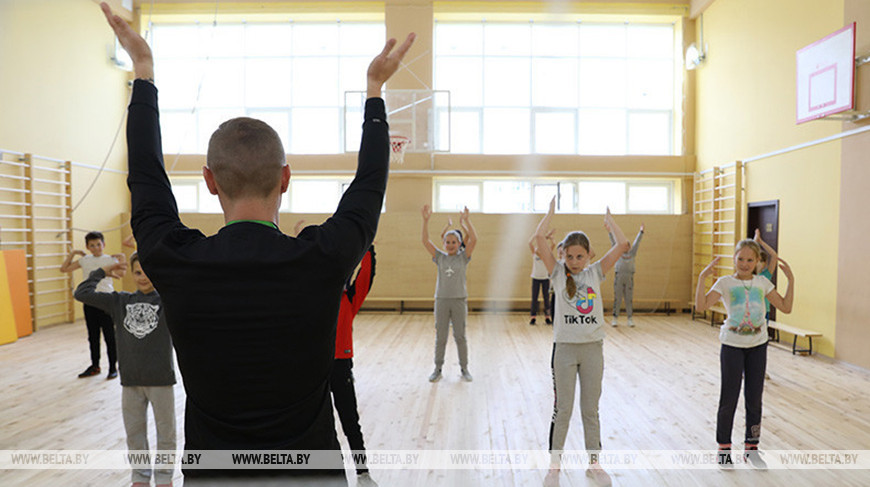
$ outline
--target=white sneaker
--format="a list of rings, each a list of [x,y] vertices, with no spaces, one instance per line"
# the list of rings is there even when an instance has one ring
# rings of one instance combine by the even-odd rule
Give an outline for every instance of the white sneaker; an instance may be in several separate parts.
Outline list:
[[[438,368],[434,370],[434,371],[428,378],[429,382],[436,382],[442,378],[441,368]]]
[[[461,376],[464,381],[468,382],[472,382],[473,378],[471,374],[469,373],[467,369],[462,369],[461,372]]]
[[[633,327],[635,326],[631,318],[628,318],[627,322],[627,326],[629,327]]]
[[[619,322],[617,317],[614,317],[611,322],[611,325],[614,327],[618,326]]]
[[[356,482],[357,487],[378,487],[378,484],[373,480],[368,471],[358,475],[357,478],[357,484]]]

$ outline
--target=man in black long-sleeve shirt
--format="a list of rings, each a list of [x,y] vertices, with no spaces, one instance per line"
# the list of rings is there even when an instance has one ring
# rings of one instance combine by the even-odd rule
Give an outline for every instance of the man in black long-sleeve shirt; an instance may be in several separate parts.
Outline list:
[[[412,33],[395,52],[392,38],[368,68],[365,114],[357,174],[342,198],[335,214],[322,225],[308,227],[295,238],[283,234],[277,227],[279,202],[289,183],[290,174],[277,133],[260,121],[236,118],[222,125],[211,139],[204,176],[209,189],[220,198],[227,225],[210,238],[181,224],[163,163],[152,55],[146,42],[122,20],[101,3],[109,23],[134,62],[135,79],[127,124],[129,170],[128,183],[132,197],[132,226],[143,268],[160,291],[186,391],[185,442],[186,450],[338,450],[328,383],[333,358],[337,317],[343,284],[372,242],[375,235],[388,175],[389,140],[384,103],[380,96],[382,85],[396,70],[415,37]],[[213,472],[185,468],[185,476],[239,473],[233,470]],[[344,476],[340,460],[336,455],[335,473]],[[261,470],[244,472],[249,476],[276,471]],[[276,473],[313,473],[283,470]]]

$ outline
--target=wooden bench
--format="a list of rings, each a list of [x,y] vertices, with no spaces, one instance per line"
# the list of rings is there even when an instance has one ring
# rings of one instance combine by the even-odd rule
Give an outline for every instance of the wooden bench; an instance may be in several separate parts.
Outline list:
[[[799,352],[812,355],[813,348],[812,341],[814,337],[820,337],[823,335],[818,332],[804,329],[797,327],[774,321],[769,321],[767,326],[775,331],[773,341],[780,342],[780,331],[792,334],[793,338],[792,351],[793,355]],[[798,336],[808,338],[809,348],[797,348],[796,341],[797,341]]]

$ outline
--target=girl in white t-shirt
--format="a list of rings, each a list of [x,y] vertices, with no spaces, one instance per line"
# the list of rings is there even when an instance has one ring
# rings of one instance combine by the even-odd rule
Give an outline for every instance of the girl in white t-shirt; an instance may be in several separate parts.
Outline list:
[[[733,467],[733,462],[730,455],[732,427],[741,387],[744,380],[744,398],[746,413],[745,448],[746,457],[756,468],[767,468],[758,450],[761,427],[762,397],[767,356],[768,333],[764,299],[784,313],[791,313],[794,290],[794,277],[787,263],[779,258],[780,267],[789,281],[788,289],[784,297],[779,294],[772,283],[765,277],[753,275],[761,256],[761,249],[757,243],[750,239],[738,241],[734,255],[734,274],[718,278],[708,293],[704,293],[705,279],[712,275],[720,258],[716,257],[699,275],[695,298],[695,310],[703,312],[721,299],[728,313],[719,335],[722,344],[720,354],[721,385],[717,421],[716,440],[719,446],[718,463],[725,468]]]
[[[530,310],[530,325],[535,325],[537,316],[538,306],[538,296],[540,291],[544,302],[545,320],[546,324],[552,324],[551,317],[549,278],[549,274],[543,262],[536,252],[535,238],[533,235],[529,242],[529,247],[533,257],[533,262],[531,275],[532,281],[532,296]],[[545,237],[548,247],[551,251],[555,248],[555,244],[552,239],[555,229],[551,229]]]
[[[554,325],[554,343],[551,361],[555,396],[554,412],[549,434],[549,449],[551,453],[551,466],[544,485],[558,485],[561,457],[574,403],[575,387],[579,375],[580,389],[580,406],[584,431],[585,446],[590,455],[590,466],[585,473],[599,484],[609,485],[610,477],[598,463],[598,454],[601,448],[598,408],[603,375],[603,359],[604,317],[600,283],[623,253],[629,250],[629,243],[607,209],[605,225],[617,240],[602,259],[589,266],[591,247],[587,236],[581,231],[570,232],[562,242],[564,261],[557,261],[546,241],[547,230],[555,209],[555,199],[552,199],[548,214],[540,222],[535,234],[536,249],[550,274],[555,294]]]

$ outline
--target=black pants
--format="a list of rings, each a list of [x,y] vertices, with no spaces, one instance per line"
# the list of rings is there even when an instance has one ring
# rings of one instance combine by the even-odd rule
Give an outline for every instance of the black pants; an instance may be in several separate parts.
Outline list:
[[[722,344],[720,355],[721,383],[720,397],[717,420],[716,440],[720,445],[731,444],[731,434],[742,381],[744,382],[744,399],[746,414],[745,444],[758,445],[761,430],[762,398],[767,356],[767,343],[758,346],[750,348],[738,348]]]
[[[83,305],[90,349],[91,360],[93,366],[99,367],[100,363],[100,333],[102,332],[106,344],[109,370],[112,371],[116,370],[117,358],[114,329],[112,318],[100,309],[87,305]]]
[[[550,313],[548,300],[549,296],[549,279],[532,279],[532,296],[531,301],[530,316],[534,317],[537,316],[539,291],[543,290],[541,297],[544,303],[545,313],[546,316],[551,316]]]
[[[352,370],[353,366],[352,359],[335,359],[329,381],[334,403],[344,432],[353,453],[363,455],[356,460],[356,468],[358,475],[367,471],[364,442],[360,424]]]

